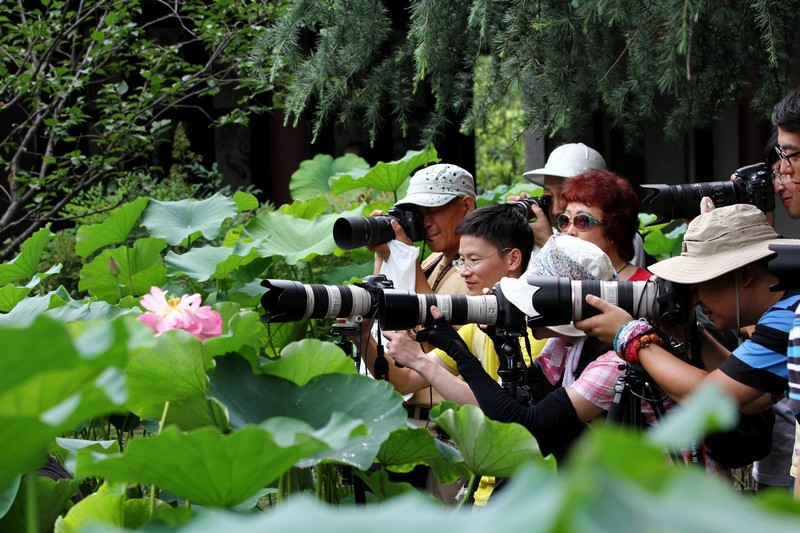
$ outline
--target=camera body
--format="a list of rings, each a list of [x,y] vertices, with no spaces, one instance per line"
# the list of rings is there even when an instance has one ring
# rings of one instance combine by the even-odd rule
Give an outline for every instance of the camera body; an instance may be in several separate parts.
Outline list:
[[[552,202],[553,198],[547,194],[540,197],[528,197],[522,198],[517,201],[509,202],[507,203],[519,206],[523,211],[527,219],[531,220],[536,218],[536,216],[531,208],[531,206],[535,205],[542,209],[549,220],[551,215]]]
[[[775,204],[773,182],[773,174],[770,168],[764,162],[739,168],[735,172],[737,179],[733,183],[741,183],[744,188],[744,196],[747,200],[747,203],[751,204],[758,208],[763,212],[772,212],[775,208]]]
[[[653,224],[680,218],[693,218],[700,214],[700,200],[706,196],[711,198],[716,207],[745,203],[753,205],[766,213],[774,210],[775,206],[772,171],[764,162],[738,168],[735,172],[737,179],[732,181],[704,182],[677,185],[655,184],[641,186],[645,196],[641,199],[641,210],[658,216]]]
[[[394,218],[398,222],[412,242],[417,242],[425,240],[425,233],[424,220],[422,214],[415,206],[410,205],[402,208],[396,206],[388,209],[386,217]],[[394,233],[392,230],[392,238],[394,238]],[[391,223],[389,227],[391,231]]]
[[[396,206],[389,209],[386,215],[370,217],[340,217],[334,222],[333,231],[333,238],[339,248],[346,250],[389,242],[395,238],[395,233],[391,224],[392,218],[398,222],[412,242],[424,241],[425,235],[424,219],[421,212],[414,205],[407,205],[401,208]]]

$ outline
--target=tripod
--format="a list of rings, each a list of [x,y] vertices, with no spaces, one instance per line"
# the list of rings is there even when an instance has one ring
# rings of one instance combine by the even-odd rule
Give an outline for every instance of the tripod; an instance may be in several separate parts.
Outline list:
[[[529,405],[533,400],[533,396],[527,382],[527,373],[528,369],[524,361],[520,345],[519,335],[503,331],[499,331],[493,339],[499,362],[498,376],[500,376],[503,389],[513,398],[523,405]],[[527,336],[525,338],[528,351],[530,353]]]
[[[359,345],[358,340],[360,336],[360,321],[361,317],[357,317],[356,322],[350,322],[336,323],[331,326],[330,334],[338,337],[334,343],[346,353],[355,362],[357,372],[360,369],[361,359],[358,347]],[[342,484],[352,486],[356,505],[364,505],[366,502],[366,492],[363,480],[359,477],[354,475],[351,466],[339,465],[340,473],[342,477]]]
[[[608,412],[607,419],[616,423],[639,429],[646,425],[641,409],[643,400],[647,402],[651,407],[657,419],[661,418],[666,412],[663,405],[663,395],[657,384],[651,379],[642,366],[626,363],[619,366],[619,370],[625,370],[625,374],[618,377],[615,387],[615,393],[612,405]]]

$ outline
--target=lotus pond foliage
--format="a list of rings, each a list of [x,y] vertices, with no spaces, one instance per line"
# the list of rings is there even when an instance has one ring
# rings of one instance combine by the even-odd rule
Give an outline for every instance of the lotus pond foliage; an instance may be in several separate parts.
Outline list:
[[[321,155],[301,166],[292,178],[292,191],[315,191],[277,209],[262,204],[250,193],[217,194],[201,199],[168,201],[142,197],[114,209],[100,222],[77,226],[76,253],[83,259],[77,295],[63,288],[43,291],[41,281],[59,271],[60,265],[41,265],[54,234],[48,226],[30,235],[14,259],[0,266],[0,438],[0,530],[73,532],[318,530],[320,522],[331,532],[380,528],[388,532],[441,525],[466,531],[519,527],[540,531],[597,530],[642,531],[649,523],[684,531],[732,530],[746,525],[770,531],[795,531],[800,520],[797,507],[787,494],[751,499],[693,469],[666,465],[663,448],[682,444],[704,428],[731,423],[733,407],[713,389],[651,436],[600,427],[586,434],[572,463],[557,473],[552,457],[543,457],[534,438],[522,426],[491,421],[477,408],[446,403],[433,409],[430,417],[450,434],[457,447],[444,446],[424,429],[408,427],[401,398],[388,383],[359,374],[352,356],[335,343],[328,322],[264,323],[261,319],[262,278],[284,278],[310,283],[346,283],[370,273],[373,259],[365,250],[340,251],[331,239],[333,222],[341,215],[363,216],[402,197],[411,172],[439,159],[433,147],[373,167],[351,155],[337,159]],[[487,475],[512,478],[483,513],[445,507],[406,484],[390,481],[389,472],[406,472],[423,463],[444,482]],[[49,457],[73,476],[56,480],[36,474]],[[522,189],[503,186],[485,193],[478,203],[493,202]],[[366,487],[366,504],[355,505],[360,486]]]

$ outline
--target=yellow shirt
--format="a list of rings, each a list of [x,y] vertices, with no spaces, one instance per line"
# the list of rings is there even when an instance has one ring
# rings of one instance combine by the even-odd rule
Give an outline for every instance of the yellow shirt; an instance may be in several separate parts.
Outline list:
[[[493,343],[485,332],[480,329],[477,324],[466,324],[459,329],[458,333],[472,353],[478,358],[482,366],[493,379],[498,380],[499,360]],[[528,355],[524,340],[520,342],[521,350],[527,366],[532,366],[534,359],[538,356],[547,340],[539,340],[533,337],[530,329],[527,330],[532,353]],[[434,349],[437,356],[449,367],[456,370],[457,366],[456,361],[440,349]]]

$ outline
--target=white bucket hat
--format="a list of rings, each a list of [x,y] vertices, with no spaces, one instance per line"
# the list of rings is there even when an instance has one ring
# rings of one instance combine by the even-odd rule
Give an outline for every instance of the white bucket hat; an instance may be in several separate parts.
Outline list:
[[[609,257],[595,244],[567,234],[554,234],[545,244],[532,260],[527,273],[536,276],[551,276],[568,277],[572,280],[594,280],[609,281],[617,279],[616,272]],[[501,286],[509,301],[529,316],[534,316],[538,313],[532,308],[532,287],[522,280],[515,280],[513,284],[502,279]],[[580,337],[586,334],[582,331],[577,329],[571,324],[547,326],[552,331],[569,337]]]
[[[474,198],[476,196],[474,179],[472,175],[462,168],[451,164],[436,164],[417,171],[411,178],[407,193],[408,194],[395,205],[410,204],[425,207],[436,207],[444,205],[455,198],[467,196]]]
[[[526,179],[538,185],[544,186],[544,176],[553,176],[568,179],[591,169],[606,169],[606,163],[600,153],[582,143],[573,143],[559,146],[551,152],[544,167],[522,173]]]
[[[717,208],[710,212],[698,216],[691,221],[684,236],[681,255],[661,261],[650,266],[649,270],[660,278],[677,283],[692,284],[704,282],[776,253],[769,249],[769,244],[800,244],[799,239],[781,239],[769,224],[763,212],[751,204],[735,204]]]

